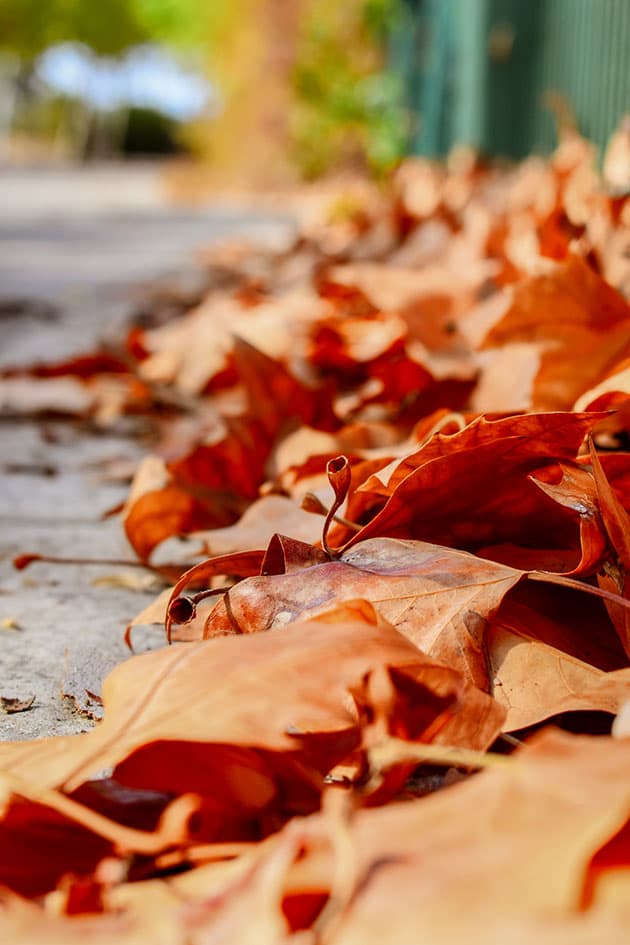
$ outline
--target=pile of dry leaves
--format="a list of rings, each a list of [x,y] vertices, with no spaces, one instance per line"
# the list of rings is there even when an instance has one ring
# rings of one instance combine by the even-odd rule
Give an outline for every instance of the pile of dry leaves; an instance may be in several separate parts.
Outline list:
[[[493,168],[462,151],[445,168],[417,160],[400,167],[387,192],[338,203],[325,225],[311,225],[282,253],[233,245],[207,255],[209,289],[199,304],[161,319],[159,306],[132,329],[123,347],[69,362],[10,372],[1,382],[3,402],[41,411],[80,415],[102,425],[129,414],[151,424],[153,448],[136,473],[121,519],[139,560],[176,583],[133,623],[164,622],[171,645],[126,661],[104,683],[105,720],[87,734],[0,745],[2,941],[176,945],[452,943],[626,943],[630,934],[630,251],[630,196],[597,178],[590,145],[574,135],[546,162],[534,158],[511,170]],[[623,140],[608,162],[609,178],[623,173]]]

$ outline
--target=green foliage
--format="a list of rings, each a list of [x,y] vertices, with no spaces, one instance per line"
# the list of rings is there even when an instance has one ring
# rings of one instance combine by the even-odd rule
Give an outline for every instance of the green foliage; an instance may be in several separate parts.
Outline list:
[[[0,48],[9,49],[30,60],[51,44],[71,40],[85,43],[98,54],[115,55],[136,44],[149,41],[160,41],[175,47],[212,49],[231,30],[238,28],[240,18],[247,10],[249,0],[232,0],[228,3],[205,0],[0,0]]]
[[[343,4],[321,1],[314,4],[304,24],[294,74],[297,105],[292,125],[295,158],[303,173],[310,178],[348,160],[364,160],[376,172],[385,171],[395,163],[403,153],[406,139],[406,117],[399,103],[401,98],[398,79],[384,67],[384,44],[397,14],[399,0],[357,0]]]
[[[230,2],[216,2],[216,0],[128,0],[133,4],[139,19],[147,30],[154,38],[167,44],[184,48],[212,48],[231,30],[238,27],[241,16],[247,4],[242,0],[230,0]]]
[[[54,32],[49,15],[50,9],[54,5],[54,0],[0,0],[0,48],[30,59],[55,39]]]
[[[306,0],[295,53],[294,94],[288,113],[294,159],[304,174],[311,177],[349,160],[360,160],[379,172],[391,166],[403,152],[406,137],[405,116],[399,104],[400,96],[397,79],[384,68],[384,48],[403,0]],[[49,45],[70,40],[83,42],[100,55],[116,55],[140,42],[157,41],[179,49],[198,49],[215,78],[222,84],[229,110],[236,115],[249,74],[244,56],[251,56],[253,45],[237,41],[266,14],[262,0],[47,0],[0,0],[0,47],[17,53],[27,65]],[[265,95],[264,82],[245,97]],[[295,38],[287,37],[290,47]]]
[[[115,55],[136,44],[147,41],[151,37],[140,22],[133,4],[126,0],[107,0],[107,2],[95,2],[95,0],[66,0],[65,6],[71,14],[70,29],[75,35],[66,38],[75,38],[89,46],[98,54],[107,55]]]
[[[103,3],[96,0],[0,0],[0,47],[14,52],[29,61],[51,44],[72,40],[82,42],[104,55],[116,55],[130,46],[147,40],[150,36],[139,18],[134,3],[129,0],[107,0]]]
[[[363,0],[362,18],[366,29],[374,39],[384,41],[396,25],[401,14],[401,6],[402,0]]]

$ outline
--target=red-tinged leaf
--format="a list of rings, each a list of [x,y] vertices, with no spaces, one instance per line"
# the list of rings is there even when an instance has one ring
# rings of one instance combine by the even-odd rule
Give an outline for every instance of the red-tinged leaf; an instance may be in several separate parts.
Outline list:
[[[344,180],[341,199],[314,219],[334,183],[308,189],[306,223],[285,250],[225,248],[206,253],[205,289],[164,291],[143,302],[120,360],[104,352],[0,376],[0,409],[11,415],[52,413],[102,428],[135,413],[143,417],[120,425],[132,436],[153,435],[157,458],[143,462],[123,511],[127,533],[144,566],[163,540],[192,533],[212,557],[181,576],[182,565],[150,566],[175,584],[132,622],[163,621],[176,644],[119,665],[104,684],[104,723],[78,736],[0,744],[0,939],[14,945],[290,945],[405,945],[419,941],[444,945],[626,945],[629,935],[630,487],[630,270],[628,251],[630,130],[622,126],[604,166],[612,197],[597,180],[593,146],[566,129],[551,160],[532,160],[504,171],[459,148],[444,167],[421,158],[402,163],[389,188]],[[15,562],[99,562],[70,547]],[[45,698],[28,715],[4,718],[10,734],[42,722]],[[547,718],[565,729],[613,734],[580,740],[549,731],[530,737]],[[6,462],[9,477],[45,473],[50,464]],[[107,459],[99,476],[129,479],[129,463]],[[0,314],[46,313],[48,308],[8,300]],[[43,442],[67,445],[57,423],[42,429]],[[27,708],[28,702],[7,686],[6,711]],[[63,689],[92,697],[90,682]],[[280,23],[294,32],[295,15]]]
[[[132,620],[128,628],[128,635],[134,626],[145,624],[164,624],[168,640],[189,641],[203,639],[205,620],[214,605],[213,595],[223,594],[229,585],[192,594],[193,590],[205,589],[215,576],[241,577],[289,573],[328,560],[326,554],[315,546],[283,535],[273,535],[266,550],[233,553],[219,556],[200,563],[183,574],[173,589],[167,590]]]
[[[596,570],[606,554],[606,538],[601,518],[594,478],[585,469],[577,464],[569,465],[566,461],[559,464],[561,478],[559,482],[544,480],[533,475],[529,477],[543,492],[561,505],[572,510],[579,516],[581,557],[578,564],[573,568],[566,569],[567,574],[588,574]]]
[[[0,374],[6,377],[22,376],[27,375],[39,378],[74,377],[85,379],[102,374],[126,374],[130,372],[130,366],[128,362],[121,358],[106,352],[97,352],[93,354],[80,355],[73,358],[55,363],[46,363],[36,364],[29,367],[21,367],[5,368]]]
[[[213,576],[234,575],[245,577],[260,573],[265,557],[265,551],[248,551],[228,554],[215,557],[194,566],[183,574],[170,593],[165,611],[167,640],[171,642],[171,629],[172,623],[188,623],[195,617],[196,609],[187,597],[182,598],[183,591],[206,587]],[[182,606],[186,607],[184,619],[182,619]],[[179,603],[177,610],[172,608]]]
[[[292,536],[298,540],[311,544],[317,541],[321,533],[321,523],[313,515],[306,512],[295,502],[284,496],[272,494],[261,498],[252,503],[239,520],[233,525],[215,529],[193,532],[190,536],[191,541],[200,542],[202,550],[195,552],[206,556],[232,553],[267,546],[273,535],[279,532]]]
[[[525,340],[542,337],[552,337],[562,325],[576,327],[582,325],[596,328],[601,331],[607,331],[627,322],[629,315],[627,302],[592,269],[584,259],[576,255],[570,255],[565,264],[553,269],[550,273],[526,280],[516,291],[512,306],[500,323],[492,328],[486,339],[485,345],[496,344],[517,337]]]
[[[329,528],[337,512],[346,499],[352,478],[351,469],[346,456],[339,456],[329,461],[326,468],[328,480],[334,494],[334,500],[326,517],[322,532],[322,543],[325,551],[328,555],[332,555],[327,539]]]
[[[479,416],[467,425],[453,433],[447,434],[439,432],[427,440],[417,449],[401,459],[390,472],[386,482],[380,483],[384,495],[389,495],[413,472],[430,463],[451,458],[455,454],[466,453],[468,462],[472,465],[477,454],[487,448],[494,448],[503,464],[498,471],[510,474],[514,465],[526,467],[528,463],[533,467],[545,464],[552,456],[555,460],[573,459],[588,432],[604,414],[558,412],[511,416],[500,418]]]
[[[603,454],[599,458],[607,478],[617,497],[626,511],[630,513],[630,453],[625,452],[615,452],[617,453]]]
[[[199,806],[198,798],[182,797],[172,802],[168,796],[160,798],[161,804],[147,831],[124,823],[125,815],[130,815],[134,805],[128,801],[135,793],[127,790],[124,802],[120,791],[115,811],[123,823],[101,811],[99,803],[94,808],[82,802],[90,795],[85,788],[74,797],[36,783],[37,779],[23,780],[6,771],[0,772],[0,787],[3,791],[3,816],[0,822],[0,839],[3,855],[0,865],[0,882],[5,887],[26,896],[39,896],[53,889],[63,877],[70,875],[90,877],[99,861],[117,851],[123,854],[154,855],[188,839],[188,821]]]
[[[603,522],[615,555],[615,560],[604,566],[604,573],[600,578],[600,587],[617,592],[626,599],[630,599],[630,516],[617,497],[608,480],[591,439],[589,444],[592,469],[600,505]],[[625,610],[611,602],[607,604],[612,619],[616,627],[625,650],[630,659],[630,617]]]
[[[234,356],[239,377],[246,389],[250,407],[250,417],[259,419],[270,438],[275,438],[282,426],[296,419],[309,426],[319,429],[333,432],[339,428],[340,423],[332,408],[333,389],[329,386],[311,390],[302,385],[281,365],[242,339],[237,337],[234,341]]]
[[[495,697],[507,710],[505,730],[512,731],[525,728],[566,711],[600,711],[615,715],[630,696],[630,668],[606,673],[543,642],[526,630],[538,626],[533,613],[534,622],[524,629],[510,620],[495,620],[488,633],[488,649],[493,678],[493,692]]]
[[[2,885],[24,896],[38,896],[53,890],[64,874],[87,875],[92,873],[99,860],[113,852],[113,843],[77,823],[67,816],[49,807],[16,797],[9,804],[5,810],[0,828],[0,842],[2,846],[2,859],[0,865],[0,881]]]
[[[456,668],[482,690],[491,691],[492,681],[487,644],[487,627],[507,592],[526,577],[599,594],[599,590],[558,575],[529,573],[478,558],[468,553],[426,543],[389,539],[374,539],[358,544],[343,552],[338,560],[312,566],[290,573],[249,578],[231,589],[209,614],[205,628],[205,636],[229,633],[245,634],[278,628],[298,619],[309,619],[338,603],[356,598],[363,598],[371,602],[380,614],[436,660]]]
[[[194,494],[211,497],[215,496],[227,503],[235,496],[243,500],[251,501],[258,496],[258,489],[264,478],[264,467],[273,444],[264,426],[259,421],[239,418],[225,422],[225,433],[209,443],[201,443],[180,457],[169,461],[167,465],[170,473],[181,486]]]
[[[532,402],[535,409],[554,410],[569,409],[583,393],[600,382],[611,365],[630,356],[629,326],[630,322],[630,308],[624,298],[609,285],[580,257],[572,255],[551,273],[527,279],[516,288],[512,305],[500,322],[491,329],[484,342],[485,347],[502,346],[508,342],[525,341],[541,345],[541,365],[534,381]]]
[[[124,521],[127,538],[141,560],[147,562],[153,551],[161,542],[174,535],[183,534],[216,524],[218,516],[214,516],[210,510],[177,485],[171,484],[161,489],[149,492],[136,500],[127,513]],[[222,520],[229,519],[230,515],[224,515]]]
[[[627,876],[630,869],[630,818],[611,838],[606,844],[596,851],[590,862],[582,891],[581,906],[584,911],[594,907],[610,905],[623,910],[627,903]]]
[[[538,228],[538,234],[540,242],[540,255],[559,260],[563,260],[569,255],[571,242],[582,236],[584,232],[584,225],[578,226],[571,223],[564,208],[556,207],[548,217],[542,221]]]
[[[266,549],[260,570],[260,575],[270,575],[291,573],[309,566],[326,562],[329,556],[317,547],[282,535],[274,535]]]
[[[623,568],[626,575],[630,575],[630,516],[615,493],[607,477],[597,452],[591,439],[589,443],[592,472],[600,505],[601,514],[609,539],[619,558],[619,563]]]
[[[606,673],[626,668],[628,660],[605,606],[606,602],[588,593],[576,593],[571,589],[527,579],[517,585],[504,599],[495,618],[496,623],[534,637],[542,643]],[[536,681],[531,679],[533,689]]]
[[[166,465],[156,457],[148,457],[138,468],[123,515],[127,537],[140,559],[146,560],[160,543],[174,535],[184,534],[206,528],[229,526],[239,518],[248,501],[256,496],[259,482],[262,478],[263,463],[256,442],[244,443],[235,435],[228,435],[212,446],[200,446],[187,455]]]
[[[352,544],[380,535],[419,539],[472,549],[501,542],[542,547],[579,547],[576,526],[577,517],[546,499],[528,478],[530,473],[562,459],[574,459],[580,445],[598,417],[591,414],[550,413],[491,420],[481,417],[459,432],[448,436],[437,434],[418,450],[400,461],[385,482],[377,473],[350,497],[345,515],[352,521],[369,521],[357,534],[349,535],[339,526],[332,530],[331,541],[339,545],[338,532]]]

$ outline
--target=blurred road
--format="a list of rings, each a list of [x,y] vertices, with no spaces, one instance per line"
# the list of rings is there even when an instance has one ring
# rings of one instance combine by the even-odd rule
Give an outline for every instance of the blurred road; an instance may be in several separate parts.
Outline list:
[[[286,216],[275,219],[242,209],[208,205],[188,209],[176,208],[167,202],[159,165],[151,164],[104,165],[29,169],[0,167],[0,296],[28,294],[43,297],[126,283],[189,264],[191,253],[199,246],[236,232],[263,239],[274,238]]]
[[[0,714],[0,739],[20,739],[85,730],[98,708],[85,694],[99,690],[103,678],[112,666],[129,655],[121,637],[126,624],[155,594],[125,584],[137,571],[119,566],[37,564],[24,573],[13,570],[12,557],[25,552],[92,558],[132,558],[118,519],[101,520],[103,512],[125,499],[129,486],[106,475],[111,463],[133,464],[144,453],[135,440],[116,432],[91,432],[71,423],[0,420],[0,696],[36,699],[31,710],[12,715]],[[291,221],[221,204],[185,210],[168,207],[161,187],[159,167],[144,165],[13,171],[0,167],[0,365],[49,360],[92,348],[99,336],[111,335],[133,306],[132,285],[172,273],[178,282],[195,279],[194,250],[224,237],[246,235],[265,242],[286,236]],[[163,633],[147,631],[145,645],[163,645]],[[53,306],[23,305],[19,300],[41,300]]]
[[[0,364],[36,357],[61,357],[68,353],[68,344],[77,339],[76,349],[89,346],[102,323],[116,321],[128,307],[128,288],[152,278],[194,271],[194,250],[229,236],[244,235],[266,242],[280,238],[292,224],[287,216],[274,216],[220,203],[186,209],[168,204],[159,163],[94,166],[20,168],[0,167],[0,307],[5,299],[43,299],[63,308],[68,329],[51,331],[21,314],[13,316],[5,305],[0,313]]]

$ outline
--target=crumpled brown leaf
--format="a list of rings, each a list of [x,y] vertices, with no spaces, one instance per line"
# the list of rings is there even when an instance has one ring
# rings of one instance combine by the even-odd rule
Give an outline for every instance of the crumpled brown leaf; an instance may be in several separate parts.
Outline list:
[[[441,690],[450,674],[453,694],[460,689],[469,707],[443,729],[473,748],[489,744],[500,726],[503,713],[488,697],[466,685],[455,670],[446,670],[427,658],[391,626],[379,622],[368,607],[368,619],[352,620],[353,609],[344,620],[295,624],[279,634],[209,640],[137,656],[117,666],[103,686],[104,722],[86,735],[55,738],[29,744],[11,743],[0,746],[0,764],[5,771],[43,787],[63,786],[72,791],[101,769],[114,766],[116,779],[130,786],[178,793],[195,790],[210,794],[215,802],[253,812],[262,811],[277,798],[278,783],[285,783],[284,803],[292,804],[290,786],[292,780],[307,797],[317,786],[318,778],[360,744],[360,722],[347,695],[378,667],[394,666],[430,688],[433,673]]]
[[[611,838],[626,825],[630,808],[629,780],[630,748],[627,742],[570,736],[549,729],[516,754],[511,766],[489,770],[426,799],[357,813],[349,822],[346,842],[356,878],[353,888],[330,918],[330,940],[337,945],[366,945],[388,941],[492,942],[541,940],[550,943],[597,942],[603,928],[618,945],[628,937],[628,871],[618,877],[626,898],[607,898],[603,874],[586,904],[582,899],[591,866]],[[315,824],[309,852],[296,866],[288,882],[292,889],[326,887],[339,854],[326,839],[326,820]],[[626,843],[625,864],[630,862]]]
[[[63,362],[2,371],[0,399],[12,414],[31,410],[150,437],[156,454],[141,464],[122,515],[126,534],[139,559],[178,583],[134,621],[165,619],[168,640],[188,641],[118,666],[105,684],[105,722],[84,736],[0,745],[0,939],[15,942],[110,942],[165,945],[431,942],[620,943],[628,940],[630,843],[628,777],[630,498],[629,197],[621,189],[628,134],[624,123],[608,153],[602,186],[591,146],[566,121],[567,104],[555,99],[563,128],[556,153],[507,169],[493,166],[468,149],[457,149],[443,166],[419,157],[403,163],[388,184],[341,191],[327,216],[302,209],[302,223],[284,248],[209,250],[205,287],[143,300],[125,343]],[[605,734],[580,739],[539,727],[547,718],[566,729]],[[297,198],[324,206],[334,183]],[[182,536],[193,536],[166,566],[173,544]]]
[[[613,366],[630,356],[630,309],[624,298],[607,284],[582,258],[572,255],[552,273],[533,278],[520,284],[516,290],[512,305],[501,321],[490,330],[484,342],[484,347],[495,347],[514,342],[525,342],[537,346],[541,356],[540,367],[533,383],[532,408],[542,410],[557,410],[568,409]]]
[[[355,598],[364,598],[372,603],[379,613],[434,659],[455,668],[482,690],[489,691],[501,683],[500,674],[495,678],[488,634],[488,628],[506,594],[527,576],[527,572],[476,557],[467,553],[428,543],[385,538],[366,540],[344,551],[337,559],[295,568],[285,564],[275,571],[263,570],[261,576],[248,578],[228,591],[206,618],[203,635],[253,632],[277,629],[297,619],[311,618],[336,603]],[[530,574],[531,577],[581,589],[579,585],[554,574]],[[185,577],[173,594],[180,594]]]

